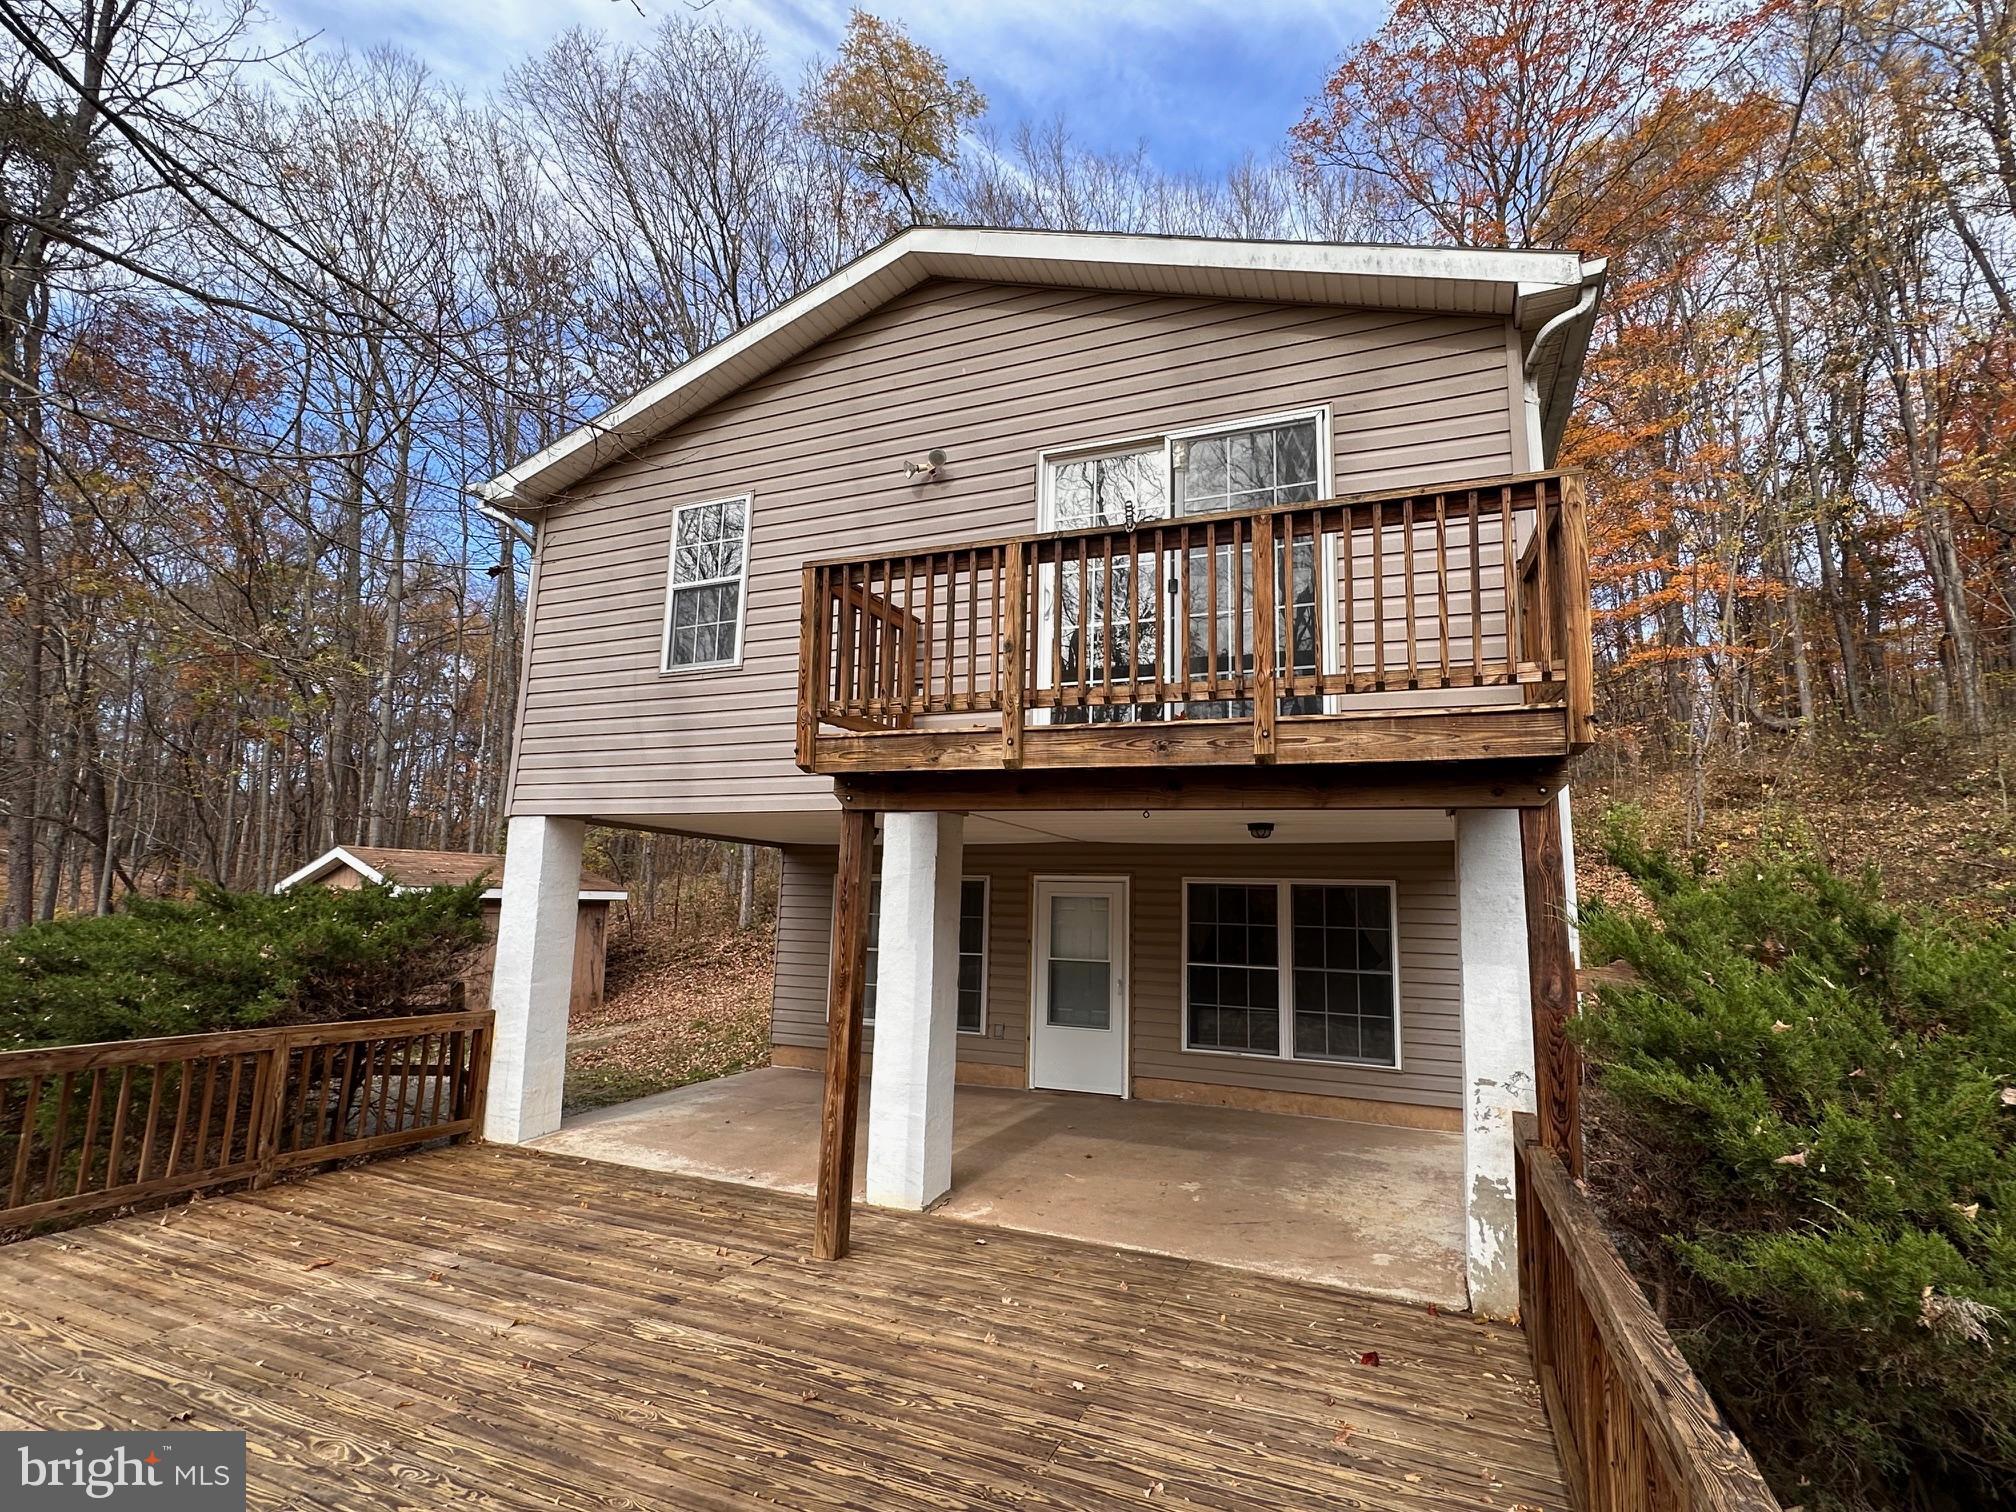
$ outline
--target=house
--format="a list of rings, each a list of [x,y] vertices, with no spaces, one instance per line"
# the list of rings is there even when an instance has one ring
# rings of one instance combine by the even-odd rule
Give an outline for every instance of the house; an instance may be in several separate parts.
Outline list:
[[[1576,1086],[1561,1026],[1574,1001],[1564,763],[1591,740],[1591,653],[1581,479],[1553,469],[1603,282],[1603,264],[1568,252],[1429,249],[922,227],[903,233],[482,489],[537,530],[497,966],[488,1137],[524,1141],[556,1128],[583,824],[625,825],[775,845],[785,854],[774,1010],[777,1061],[824,1069],[818,1252],[845,1252],[860,1066],[868,1062],[867,1200],[922,1209],[950,1187],[953,1085],[972,1083],[1404,1125],[1459,1137],[1469,1296],[1481,1311],[1513,1310],[1513,1111],[1539,1109],[1550,1143],[1572,1148]]]
[[[275,884],[276,893],[302,884],[344,889],[387,884],[398,890],[491,883],[482,894],[482,917],[488,943],[471,961],[465,973],[471,1006],[482,1006],[491,990],[506,858],[500,855],[354,845],[335,847]],[[611,903],[627,900],[628,892],[620,883],[584,872],[578,878],[578,902],[571,959],[569,1009],[599,1007],[604,993],[608,914]]]

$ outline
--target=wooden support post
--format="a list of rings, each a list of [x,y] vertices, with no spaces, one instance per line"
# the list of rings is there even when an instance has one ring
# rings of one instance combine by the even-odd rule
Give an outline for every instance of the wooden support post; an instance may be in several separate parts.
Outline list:
[[[1577,1003],[1566,890],[1566,862],[1559,805],[1552,800],[1519,809],[1536,1075],[1536,1098],[1543,1145],[1560,1153],[1575,1176],[1582,1175],[1583,1162],[1580,1121],[1580,1060],[1565,1030]]]
[[[281,1037],[273,1044],[256,1051],[253,1103],[248,1148],[255,1163],[252,1185],[256,1190],[270,1185],[277,1172],[278,1147],[291,1052],[287,1038]]]
[[[486,1111],[491,1049],[491,1025],[486,1022],[472,1028],[468,1040],[469,1050],[467,1115],[471,1123],[470,1129],[458,1138],[458,1142],[467,1143],[481,1142]],[[458,1013],[466,1010],[466,990],[463,982],[451,983],[449,1010]]]
[[[1253,754],[1256,762],[1272,762],[1276,756],[1276,723],[1278,712],[1277,660],[1277,571],[1275,559],[1275,517],[1263,513],[1254,519],[1251,543],[1254,588],[1252,599],[1255,632],[1253,642],[1254,667],[1252,684],[1254,709]]]
[[[1006,580],[1004,623],[1000,625],[995,654],[1002,660],[1002,765],[1009,768],[1020,767],[1023,759],[1026,685],[1029,640],[1027,634],[1028,608],[1026,560],[1023,541],[1013,540],[1006,545],[1004,569]]]
[[[1578,472],[1561,477],[1561,559],[1559,575],[1563,626],[1562,656],[1566,689],[1569,740],[1578,749],[1593,742],[1593,633],[1589,577],[1589,543],[1583,478]]]
[[[867,809],[842,811],[829,981],[828,1038],[822,1111],[813,1254],[817,1260],[838,1260],[847,1254],[855,1163],[869,907],[875,814]]]

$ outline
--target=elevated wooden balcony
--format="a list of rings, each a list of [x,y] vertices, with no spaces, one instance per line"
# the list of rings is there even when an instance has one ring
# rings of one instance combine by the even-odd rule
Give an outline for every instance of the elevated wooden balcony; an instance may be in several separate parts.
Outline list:
[[[1540,473],[1268,508],[1025,535],[807,564],[803,581],[797,760],[807,770],[838,775],[1066,768],[1399,762],[1565,757],[1591,739],[1592,669],[1584,500],[1579,473]]]

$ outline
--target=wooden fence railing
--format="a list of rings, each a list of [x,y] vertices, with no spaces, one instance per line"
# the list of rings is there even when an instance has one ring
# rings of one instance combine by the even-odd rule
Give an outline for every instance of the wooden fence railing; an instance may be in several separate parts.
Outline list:
[[[1277,717],[1345,712],[1363,695],[1522,686],[1566,705],[1575,741],[1587,741],[1592,698],[1586,536],[1580,475],[1544,473],[1418,490],[1000,538],[952,547],[808,564],[802,590],[799,761],[810,767],[821,726],[854,732],[905,731],[938,716],[999,715],[1004,765],[1017,764],[1025,723],[1251,718],[1256,760],[1271,757]]]
[[[0,1052],[0,1229],[242,1180],[262,1185],[295,1166],[367,1154],[480,1131],[489,1060],[492,1016],[488,1011],[453,1011],[416,1016]]]
[[[1533,1115],[1515,1117],[1521,1315],[1547,1411],[1578,1506],[1585,1512],[1778,1512],[1779,1505],[1749,1455],[1644,1298],[1558,1154],[1542,1146]]]

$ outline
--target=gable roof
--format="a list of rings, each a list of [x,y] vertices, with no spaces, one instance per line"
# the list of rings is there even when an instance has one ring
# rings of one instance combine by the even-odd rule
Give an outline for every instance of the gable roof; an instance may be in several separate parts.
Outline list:
[[[954,227],[915,227],[900,233],[516,466],[471,490],[496,507],[524,515],[546,506],[563,490],[931,277],[1253,300],[1498,316],[1528,332],[1528,372],[1541,399],[1543,439],[1550,456],[1567,418],[1604,277],[1605,262],[1560,250],[1467,249]]]
[[[400,890],[447,886],[461,886],[480,881],[492,882],[482,897],[501,898],[504,858],[500,855],[351,845],[336,847],[275,884],[274,891],[279,893],[299,884],[317,882],[345,866],[373,883],[388,884]],[[581,878],[581,901],[625,901],[629,894],[618,882],[583,871]]]

